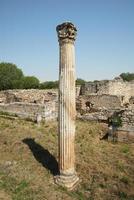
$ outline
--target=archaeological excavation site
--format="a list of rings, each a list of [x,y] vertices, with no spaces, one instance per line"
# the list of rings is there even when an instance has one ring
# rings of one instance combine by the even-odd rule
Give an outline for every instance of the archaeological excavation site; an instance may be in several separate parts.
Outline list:
[[[58,40],[59,56],[59,80],[57,81],[58,87],[50,89],[43,89],[39,86],[39,81],[34,77],[25,77],[20,69],[17,69],[20,77],[7,85],[5,80],[0,82],[1,87],[0,90],[0,200],[126,200],[134,200],[134,80],[126,81],[120,75],[111,80],[89,81],[85,81],[81,84],[76,84],[75,53],[75,44],[77,37],[77,29],[75,25],[70,22],[65,22],[56,26],[56,31]],[[28,80],[35,81],[38,85],[37,87],[23,87]],[[6,66],[6,63],[0,63],[0,69]],[[8,62],[9,70],[8,76],[12,68]],[[2,76],[0,71],[0,78],[5,75],[6,67]],[[3,89],[5,84],[7,88]]]
[[[25,191],[28,196],[27,200],[35,198],[46,199],[87,199],[90,197],[97,199],[119,199],[123,196],[129,197],[133,200],[133,181],[134,131],[134,82],[124,82],[120,77],[112,80],[93,82],[88,82],[83,85],[75,87],[76,124],[75,141],[75,159],[69,164],[73,152],[69,150],[69,145],[61,147],[59,158],[58,139],[59,135],[58,122],[58,89],[42,90],[37,89],[21,90],[6,90],[0,92],[0,114],[1,138],[0,142],[1,146],[1,155],[0,168],[2,175],[1,184],[6,185],[7,195],[4,191],[4,196],[8,200],[10,195],[16,198],[23,196],[25,198]],[[25,187],[20,190],[16,191],[15,187]],[[60,157],[60,162],[61,172],[59,172],[59,166],[58,161]],[[72,171],[76,165],[77,174]],[[52,198],[50,192],[50,187],[53,191]],[[61,131],[65,122],[61,120],[62,124]],[[71,171],[65,169],[71,166]],[[64,135],[65,134],[67,125],[65,125]],[[57,183],[60,187],[52,184]],[[29,175],[32,169],[32,176]],[[38,187],[33,191],[34,186]],[[61,118],[64,114],[62,110]],[[67,151],[69,155],[63,153]],[[69,189],[65,190],[64,187]]]
[[[116,120],[120,119],[121,123],[116,126],[116,121],[115,126],[113,121],[113,126],[117,128],[116,134],[113,134],[113,138],[111,138],[111,133],[109,133],[110,139],[115,140],[122,142],[134,142],[134,81],[126,82],[121,79],[121,76],[112,80],[108,80],[93,82],[86,82],[83,86],[78,85],[75,89],[76,103],[76,118],[81,120],[101,122],[105,123],[111,128],[110,119]],[[58,120],[58,89],[41,90],[37,89],[30,89],[28,90],[10,90],[0,91],[0,111],[1,115],[9,115],[13,117],[18,117],[24,119],[28,119],[38,124],[38,117],[40,118],[40,122],[45,121]]]

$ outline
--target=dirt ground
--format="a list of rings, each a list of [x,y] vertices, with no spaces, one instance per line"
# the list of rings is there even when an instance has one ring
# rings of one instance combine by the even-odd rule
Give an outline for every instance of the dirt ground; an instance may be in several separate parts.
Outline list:
[[[56,175],[58,168],[57,158],[58,152],[58,137],[57,122],[52,122],[44,123],[39,126],[32,122],[17,119],[13,120],[0,117],[0,200],[76,200],[74,199],[83,200],[129,200],[134,200],[134,144],[111,143],[106,140],[100,140],[100,134],[107,130],[103,124],[90,122],[78,121],[76,123],[76,144],[75,148],[76,154],[76,170],[80,179],[80,182],[74,191],[68,191],[64,188],[57,186],[54,182],[54,176]]]

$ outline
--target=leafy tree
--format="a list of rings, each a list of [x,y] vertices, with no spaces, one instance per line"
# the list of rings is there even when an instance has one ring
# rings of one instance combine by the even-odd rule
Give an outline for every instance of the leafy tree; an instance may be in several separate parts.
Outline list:
[[[14,80],[13,83],[13,89],[23,89],[23,83],[24,77],[23,77],[19,80]]]
[[[53,89],[58,88],[59,82],[57,81],[47,81],[40,84],[40,89]]]
[[[76,83],[76,85],[83,85],[86,81],[80,78],[77,78]]]
[[[20,83],[20,87],[24,89],[32,89],[33,88],[34,89],[39,88],[39,80],[34,76],[27,76],[23,77],[23,78]]]
[[[13,89],[14,87],[14,83],[15,81],[19,81],[23,76],[23,74],[22,70],[18,68],[15,64],[10,63],[6,63],[2,62],[1,64],[0,62],[0,90]]]
[[[126,72],[128,73],[124,73],[120,74],[120,77],[125,81],[130,81],[134,80],[134,73],[132,73]]]

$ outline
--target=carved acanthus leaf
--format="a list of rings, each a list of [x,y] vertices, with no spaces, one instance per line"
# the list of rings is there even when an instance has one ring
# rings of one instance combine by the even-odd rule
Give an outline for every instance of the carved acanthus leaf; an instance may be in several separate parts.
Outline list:
[[[62,24],[57,26],[56,30],[57,30],[59,40],[62,40],[67,38],[73,40],[75,40],[77,31],[76,27],[71,23],[70,22],[66,22]]]

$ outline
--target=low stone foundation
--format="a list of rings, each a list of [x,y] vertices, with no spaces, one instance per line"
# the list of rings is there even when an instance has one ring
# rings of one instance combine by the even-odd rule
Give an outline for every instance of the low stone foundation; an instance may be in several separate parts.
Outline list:
[[[118,141],[118,142],[133,143],[134,141],[134,128],[130,127],[132,128],[123,128],[122,127],[115,129],[111,129],[110,127],[108,135],[108,141],[112,141],[114,142]]]
[[[57,118],[58,113],[56,109],[56,103],[54,102],[48,102],[44,104],[38,104],[14,102],[15,103],[5,104],[0,104],[0,110],[1,114],[6,114],[15,115],[22,118],[28,118],[35,121],[37,120],[37,116],[41,116],[39,117],[43,120],[49,121],[47,120],[56,120]]]

